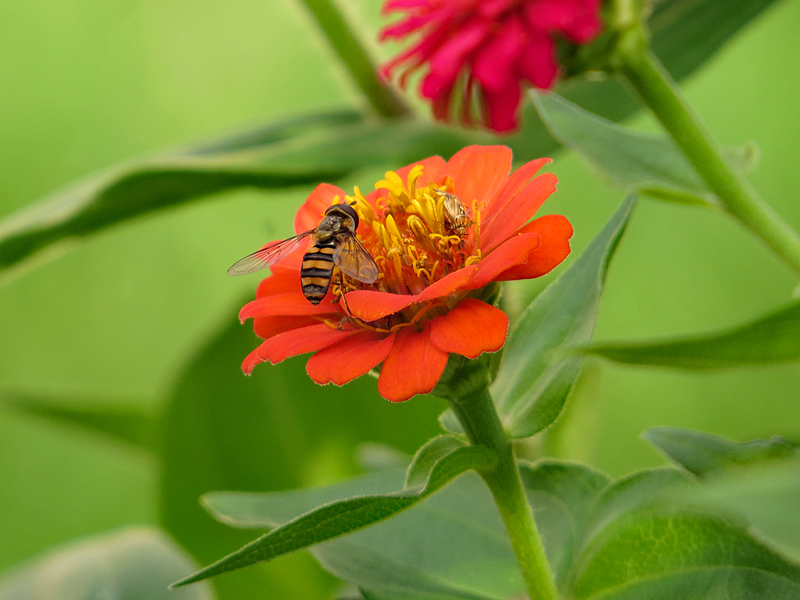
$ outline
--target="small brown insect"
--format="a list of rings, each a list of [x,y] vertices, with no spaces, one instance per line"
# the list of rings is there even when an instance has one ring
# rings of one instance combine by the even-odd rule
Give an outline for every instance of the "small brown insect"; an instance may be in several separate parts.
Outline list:
[[[445,226],[453,233],[462,237],[473,223],[467,209],[458,197],[454,194],[441,190],[437,190],[440,196],[444,197],[443,211]]]
[[[257,251],[241,259],[228,269],[227,273],[234,276],[247,274],[275,264],[297,247],[301,240],[311,236],[313,241],[304,256],[300,275],[303,294],[314,305],[319,304],[326,294],[332,278],[334,266],[338,267],[342,273],[359,281],[369,284],[373,283],[378,279],[379,269],[374,260],[355,235],[359,221],[356,211],[349,204],[335,204],[326,209],[324,217],[317,227],[287,239],[269,243]]]

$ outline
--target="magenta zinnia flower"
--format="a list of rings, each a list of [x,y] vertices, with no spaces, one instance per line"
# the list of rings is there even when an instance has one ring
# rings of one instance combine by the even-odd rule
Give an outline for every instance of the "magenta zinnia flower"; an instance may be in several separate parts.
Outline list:
[[[597,36],[603,26],[599,17],[600,0],[388,0],[383,7],[384,13],[405,12],[404,18],[383,30],[380,35],[381,40],[402,38],[414,34],[420,36],[416,43],[381,68],[382,75],[388,79],[397,66],[404,65],[400,80],[402,87],[410,73],[427,63],[428,70],[421,83],[421,94],[432,101],[434,116],[440,120],[449,120],[454,94],[461,93],[461,120],[469,124],[473,91],[478,86],[483,109],[482,119],[486,126],[500,132],[516,129],[518,125],[517,112],[521,100],[522,86],[528,83],[540,89],[549,89],[559,74],[555,42],[559,37],[576,44],[587,44]]]

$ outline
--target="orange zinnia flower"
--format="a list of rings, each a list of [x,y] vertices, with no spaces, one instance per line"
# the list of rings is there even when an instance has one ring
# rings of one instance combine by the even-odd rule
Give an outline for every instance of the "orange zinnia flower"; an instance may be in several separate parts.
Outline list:
[[[342,385],[382,365],[378,383],[379,394],[393,402],[432,391],[445,369],[450,352],[472,358],[501,349],[507,336],[508,318],[504,312],[483,300],[490,295],[492,282],[538,277],[550,271],[568,256],[573,229],[565,217],[553,214],[527,222],[556,187],[556,177],[549,173],[534,175],[549,159],[531,161],[509,175],[512,152],[505,146],[472,146],[459,151],[449,162],[435,156],[391,172],[365,197],[357,187],[351,197],[334,185],[320,184],[300,208],[294,221],[297,234],[316,227],[331,203],[351,203],[359,215],[358,237],[382,272],[374,284],[360,283],[335,270],[330,292],[316,307],[302,295],[299,272],[305,248],[301,247],[272,267],[272,274],[261,282],[255,300],[242,307],[240,319],[254,318],[254,330],[265,341],[244,360],[243,369],[248,375],[259,362],[277,363],[297,354],[315,352],[306,365],[308,374],[317,383]]]

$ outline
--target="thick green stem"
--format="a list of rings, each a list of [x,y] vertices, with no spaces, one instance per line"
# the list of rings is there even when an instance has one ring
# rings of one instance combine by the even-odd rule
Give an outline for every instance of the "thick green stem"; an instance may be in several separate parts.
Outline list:
[[[530,595],[531,600],[557,600],[558,593],[520,476],[514,457],[510,440],[503,429],[488,390],[483,387],[466,396],[448,401],[464,429],[470,442],[474,445],[483,445],[494,450],[499,458],[494,467],[481,473],[493,496],[507,529]]]
[[[363,44],[332,0],[302,0],[321,28],[326,37],[359,88],[369,101],[374,110],[383,117],[395,117],[407,115],[411,112],[404,101],[396,94],[392,88],[382,83],[377,76],[376,67]]]
[[[649,49],[647,39],[641,25],[637,23],[622,34],[616,58],[618,69],[630,82],[714,193],[718,196],[725,210],[759,237],[796,272],[800,275],[800,235],[787,224],[723,158],[718,145],[688,106],[677,85]]]

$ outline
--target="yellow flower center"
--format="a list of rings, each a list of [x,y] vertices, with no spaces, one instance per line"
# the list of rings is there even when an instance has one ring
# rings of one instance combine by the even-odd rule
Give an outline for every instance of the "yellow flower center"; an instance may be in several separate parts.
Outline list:
[[[480,207],[475,199],[460,199],[453,194],[454,184],[450,176],[424,187],[416,186],[424,167],[417,165],[411,169],[405,182],[395,171],[386,172],[385,179],[374,184],[376,189],[386,191],[372,207],[357,186],[353,195],[334,199],[335,204],[343,201],[353,206],[363,224],[359,238],[380,268],[381,274],[376,284],[367,285],[340,275],[334,280],[333,293],[339,298],[347,292],[359,289],[368,289],[404,295],[420,293],[427,287],[450,273],[480,261]],[[433,309],[443,306],[444,302],[429,302],[414,305],[381,324],[391,329],[416,323]]]

